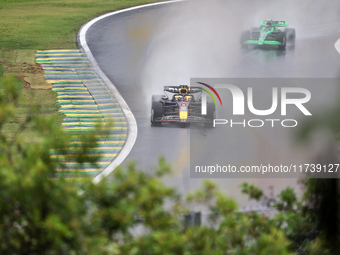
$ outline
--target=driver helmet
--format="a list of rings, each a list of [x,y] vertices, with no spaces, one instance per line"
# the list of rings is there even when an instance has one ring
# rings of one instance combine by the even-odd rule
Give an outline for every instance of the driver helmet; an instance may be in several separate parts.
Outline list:
[[[266,24],[266,26],[272,26],[273,23],[271,19],[267,19]]]
[[[188,89],[186,88],[180,88],[179,93],[180,95],[184,95],[188,94]]]

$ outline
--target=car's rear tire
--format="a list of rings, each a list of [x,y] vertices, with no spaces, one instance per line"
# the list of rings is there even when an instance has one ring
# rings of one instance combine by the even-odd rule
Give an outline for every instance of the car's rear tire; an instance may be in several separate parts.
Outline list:
[[[161,122],[157,122],[156,119],[162,117],[164,114],[164,110],[162,100],[163,95],[153,95],[152,98],[151,115],[151,122],[153,125],[160,124],[161,124]]]
[[[291,44],[295,44],[296,34],[296,33],[295,29],[291,28],[286,28],[285,31],[287,38],[287,43]]]
[[[278,49],[281,50],[285,50],[286,48],[287,36],[285,32],[281,32],[280,34],[279,32],[278,38],[277,40],[282,44],[278,46]]]

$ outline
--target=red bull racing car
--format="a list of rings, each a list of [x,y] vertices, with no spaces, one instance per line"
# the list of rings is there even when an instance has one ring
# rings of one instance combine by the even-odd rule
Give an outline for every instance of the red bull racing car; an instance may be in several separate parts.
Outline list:
[[[165,122],[190,123],[203,123],[208,126],[212,125],[213,121],[215,117],[215,106],[214,102],[207,101],[205,110],[202,115],[202,106],[206,105],[202,103],[202,89],[199,87],[191,87],[187,85],[181,85],[177,86],[164,86],[164,95],[152,95],[151,116],[151,124],[160,124]]]

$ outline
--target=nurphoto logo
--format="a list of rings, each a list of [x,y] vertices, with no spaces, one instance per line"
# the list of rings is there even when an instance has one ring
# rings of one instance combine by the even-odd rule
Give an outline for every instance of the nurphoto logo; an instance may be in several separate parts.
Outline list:
[[[308,89],[297,87],[275,87],[271,88],[271,106],[267,109],[256,109],[254,105],[254,96],[252,87],[248,87],[246,97],[243,92],[238,86],[231,84],[217,84],[213,87],[203,82],[198,82],[198,83],[207,87],[217,96],[222,107],[222,101],[219,94],[217,93],[216,89],[226,89],[232,94],[232,106],[228,105],[227,107],[232,107],[232,112],[234,116],[238,115],[239,116],[245,115],[245,106],[249,111],[249,112],[257,116],[269,116],[279,110],[282,117],[287,115],[287,105],[293,105],[306,116],[310,116],[312,115],[304,105],[311,99],[311,94]],[[253,119],[240,121],[236,122],[231,119],[214,119],[213,124],[213,128],[217,125],[224,125],[228,124],[232,127],[237,126],[262,127],[267,123],[274,127],[276,123],[280,123],[284,127],[294,127],[298,125],[297,119],[281,119],[259,118],[257,119]],[[201,115],[207,115],[207,101],[206,94],[203,93],[201,103]],[[213,95],[207,89],[201,88],[204,91],[211,97],[216,105],[216,101]]]

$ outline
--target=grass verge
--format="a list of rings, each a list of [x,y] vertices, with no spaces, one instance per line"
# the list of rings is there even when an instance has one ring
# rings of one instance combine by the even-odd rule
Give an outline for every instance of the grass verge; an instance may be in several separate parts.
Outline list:
[[[34,89],[22,88],[19,98],[19,103],[16,108],[16,113],[5,125],[1,127],[1,131],[8,139],[13,140],[17,138],[16,136],[20,135],[21,140],[26,143],[34,143],[40,141],[41,138],[38,134],[34,129],[32,124],[26,124],[27,118],[33,114],[39,115],[43,115],[54,120],[55,125],[59,125],[63,121],[64,115],[57,111],[60,105],[55,101],[56,96],[55,92],[51,90],[41,89]],[[0,78],[0,89],[2,89],[3,83],[3,78]],[[16,78],[16,83],[22,84],[22,79]]]
[[[4,128],[4,132],[10,137],[14,137],[18,132],[18,128],[29,113],[34,105],[43,105],[40,109],[44,109],[40,114],[44,114],[55,118],[56,124],[61,126],[63,115],[57,112],[56,95],[51,89],[51,85],[44,80],[43,71],[39,65],[35,64],[35,51],[41,49],[67,49],[76,48],[76,36],[81,26],[88,21],[97,16],[104,13],[147,3],[158,2],[157,0],[75,0],[71,1],[67,0],[8,0],[0,2],[0,74],[6,76],[12,76],[19,77],[25,88],[22,90],[19,108],[16,115]],[[22,135],[26,141],[40,139],[33,136],[34,130],[27,127]]]
[[[147,3],[158,2],[155,0],[76,0],[71,1],[67,0],[7,0],[0,2],[0,33],[1,37],[0,44],[0,49],[44,49],[59,48],[63,49],[72,48],[76,48],[76,35],[82,25],[93,18],[99,15],[107,12]]]

